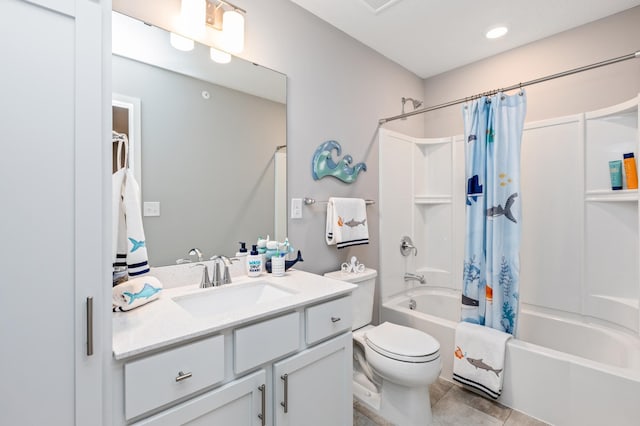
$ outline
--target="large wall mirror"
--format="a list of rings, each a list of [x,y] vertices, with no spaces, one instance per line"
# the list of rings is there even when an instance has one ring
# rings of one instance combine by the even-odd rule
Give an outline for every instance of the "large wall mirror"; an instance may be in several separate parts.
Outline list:
[[[283,240],[286,234],[286,75],[235,57],[227,64],[217,64],[210,59],[208,47],[196,44],[194,50],[187,52],[176,50],[169,44],[169,32],[114,12],[113,25],[112,89],[116,100],[114,113],[122,113],[118,99],[127,98],[136,110],[126,116],[133,117],[137,158],[143,208],[148,213],[143,219],[150,264],[156,266],[175,264],[177,259],[188,258],[190,248],[198,247],[207,258],[215,254],[233,255],[237,250],[239,241],[246,241],[249,247],[260,236]]]

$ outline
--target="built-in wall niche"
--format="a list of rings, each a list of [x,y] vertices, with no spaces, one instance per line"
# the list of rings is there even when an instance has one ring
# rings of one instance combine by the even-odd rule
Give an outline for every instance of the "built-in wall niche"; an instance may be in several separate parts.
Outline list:
[[[623,190],[612,190],[609,169],[609,160],[623,160],[623,154],[632,152],[637,159],[640,136],[638,130],[639,114],[638,107],[640,96],[621,104],[585,114],[585,235],[585,285],[583,301],[585,314],[610,321],[635,331],[640,331],[640,279],[639,258],[640,252],[638,194],[638,189],[627,189],[626,177],[623,170]]]
[[[430,286],[443,287],[453,287],[453,181],[452,177],[453,159],[453,137],[446,138],[422,139],[415,142],[413,152],[413,199],[412,232],[415,244],[420,249],[416,258],[415,267],[416,273],[423,275]]]
[[[591,198],[606,196],[635,200],[638,190],[627,190],[626,178],[623,172],[623,190],[612,191],[609,170],[609,160],[622,160],[625,153],[633,153],[637,159],[638,151],[638,99],[633,99],[622,104],[601,110],[585,114],[586,122],[586,172],[585,179],[587,196]]]

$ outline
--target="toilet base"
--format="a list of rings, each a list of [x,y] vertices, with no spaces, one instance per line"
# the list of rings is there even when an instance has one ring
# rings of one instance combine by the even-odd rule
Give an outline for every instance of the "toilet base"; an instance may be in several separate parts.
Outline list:
[[[432,424],[432,415],[428,387],[418,388],[409,388],[397,385],[385,380],[382,386],[380,392],[373,391],[366,383],[362,383],[362,377],[354,376],[353,385],[353,394],[355,399],[377,414],[389,421],[395,424],[405,426],[426,426]]]

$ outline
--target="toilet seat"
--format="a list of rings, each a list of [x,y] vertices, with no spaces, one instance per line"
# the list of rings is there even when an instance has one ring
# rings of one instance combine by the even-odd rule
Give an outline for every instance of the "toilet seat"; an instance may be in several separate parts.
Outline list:
[[[367,345],[371,349],[383,356],[402,362],[417,363],[427,363],[438,359],[440,346],[438,341],[431,336],[419,330],[386,322],[365,332],[364,339]]]

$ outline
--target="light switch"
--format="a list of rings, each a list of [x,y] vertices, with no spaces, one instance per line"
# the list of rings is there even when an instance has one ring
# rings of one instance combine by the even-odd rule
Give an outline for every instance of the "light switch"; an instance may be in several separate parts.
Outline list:
[[[158,202],[144,202],[143,205],[143,214],[145,217],[152,216],[160,216],[160,203]]]
[[[301,219],[302,217],[302,199],[298,198],[292,198],[291,201],[291,218],[294,219]]]

